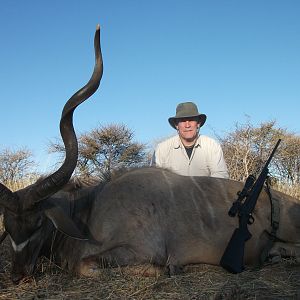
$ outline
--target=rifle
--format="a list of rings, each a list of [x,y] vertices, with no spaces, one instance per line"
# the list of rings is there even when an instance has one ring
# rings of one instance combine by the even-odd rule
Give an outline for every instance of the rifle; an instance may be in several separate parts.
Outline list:
[[[266,180],[269,172],[268,167],[279,145],[282,139],[279,139],[256,181],[254,176],[250,175],[246,180],[243,190],[237,193],[238,198],[232,205],[228,212],[229,216],[234,217],[238,212],[239,220],[239,227],[235,229],[220,261],[220,264],[223,268],[232,273],[241,273],[244,269],[244,258],[245,242],[249,240],[252,236],[248,229],[248,225],[253,224],[254,220],[252,213],[255,207],[258,198]]]

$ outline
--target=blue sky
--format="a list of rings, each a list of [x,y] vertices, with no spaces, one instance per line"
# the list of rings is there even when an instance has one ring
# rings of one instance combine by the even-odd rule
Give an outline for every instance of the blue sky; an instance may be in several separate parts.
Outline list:
[[[0,115],[1,137],[0,148],[9,147],[16,149],[25,146],[32,150],[41,167],[47,169],[51,160],[47,152],[48,142],[59,136],[58,125],[62,107],[67,99],[87,82],[93,69],[93,37],[97,22],[101,27],[101,40],[104,64],[104,73],[100,87],[96,94],[76,110],[74,118],[75,128],[78,133],[86,132],[100,124],[123,123],[134,131],[136,140],[151,145],[156,141],[175,133],[167,121],[168,117],[174,116],[177,103],[191,100],[198,104],[199,110],[209,117],[201,132],[211,136],[215,133],[223,135],[233,129],[236,122],[244,123],[248,114],[254,124],[276,119],[278,126],[300,135],[299,109],[300,86],[300,0],[253,0],[249,1],[235,0],[147,0],[80,0],[23,1],[2,0],[0,13],[0,64],[1,106]]]

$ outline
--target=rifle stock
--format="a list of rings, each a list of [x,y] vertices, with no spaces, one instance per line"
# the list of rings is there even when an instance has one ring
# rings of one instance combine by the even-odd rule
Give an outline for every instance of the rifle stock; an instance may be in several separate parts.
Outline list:
[[[227,246],[221,259],[220,264],[223,268],[230,272],[235,274],[238,273],[242,272],[244,269],[244,254],[245,244],[252,236],[247,227],[248,226],[244,226],[235,229]]]

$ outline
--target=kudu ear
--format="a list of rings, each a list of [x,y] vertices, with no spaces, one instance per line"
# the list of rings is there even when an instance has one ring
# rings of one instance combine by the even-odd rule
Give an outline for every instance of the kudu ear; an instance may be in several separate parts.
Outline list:
[[[82,233],[75,224],[70,217],[66,214],[64,212],[61,208],[57,206],[52,207],[45,210],[45,215],[51,220],[53,224],[56,228],[58,230],[64,234],[72,238],[82,240],[88,240],[89,238]]]
[[[1,206],[8,209],[12,211],[16,211],[18,206],[17,196],[9,189],[1,183],[0,184],[0,206]]]

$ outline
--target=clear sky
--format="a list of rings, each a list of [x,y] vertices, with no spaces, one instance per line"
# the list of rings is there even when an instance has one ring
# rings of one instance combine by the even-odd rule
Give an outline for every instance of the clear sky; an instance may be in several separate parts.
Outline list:
[[[2,0],[0,12],[0,67],[1,105],[0,116],[1,136],[0,149],[7,147],[17,148],[25,146],[32,150],[41,167],[47,168],[49,160],[47,149],[49,141],[59,136],[58,125],[62,107],[67,99],[87,82],[90,77],[94,65],[93,40],[96,23],[101,25],[101,41],[104,64],[104,72],[99,91],[76,110],[74,117],[75,128],[78,133],[88,131],[100,124],[123,123],[133,130],[137,141],[150,144],[174,133],[166,120],[175,114],[176,105],[180,102],[192,100],[197,104],[200,111],[208,116],[206,125],[202,129],[203,133],[212,136],[216,133],[222,135],[233,129],[236,122],[244,123],[248,114],[254,124],[276,119],[277,125],[300,135],[300,1],[296,0],[143,0],[28,0],[24,1]]]

